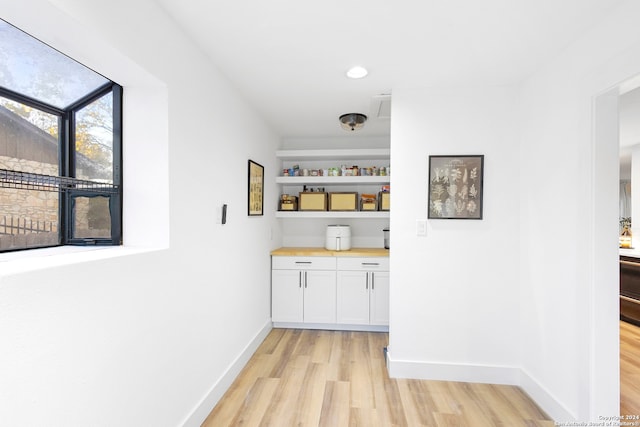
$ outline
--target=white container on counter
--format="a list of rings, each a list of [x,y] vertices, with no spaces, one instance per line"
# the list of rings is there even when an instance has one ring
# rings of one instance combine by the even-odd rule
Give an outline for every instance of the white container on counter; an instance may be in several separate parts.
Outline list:
[[[340,251],[345,251],[351,249],[351,230],[349,225],[329,225],[327,227],[326,234],[325,249],[329,250]]]

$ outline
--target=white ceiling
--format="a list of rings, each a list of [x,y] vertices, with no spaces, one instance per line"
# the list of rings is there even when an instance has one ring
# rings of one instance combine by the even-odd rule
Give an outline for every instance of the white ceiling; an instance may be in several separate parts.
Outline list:
[[[221,70],[283,137],[311,137],[344,136],[337,119],[342,113],[361,112],[371,116],[371,98],[376,95],[390,93],[398,87],[500,85],[517,83],[551,59],[623,0],[281,0],[156,0],[213,60]],[[371,118],[359,133],[362,137],[389,135],[389,120]],[[365,66],[371,73],[363,80],[348,80],[344,74],[349,67],[357,64]]]

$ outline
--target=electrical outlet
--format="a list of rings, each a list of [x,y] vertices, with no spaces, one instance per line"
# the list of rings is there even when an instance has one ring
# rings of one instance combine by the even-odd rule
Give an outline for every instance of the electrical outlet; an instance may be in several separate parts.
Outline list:
[[[417,236],[423,237],[427,235],[427,221],[423,219],[416,221],[416,230]]]
[[[220,206],[219,208],[215,209],[216,214],[215,219],[215,223],[218,224],[222,224],[222,207]]]

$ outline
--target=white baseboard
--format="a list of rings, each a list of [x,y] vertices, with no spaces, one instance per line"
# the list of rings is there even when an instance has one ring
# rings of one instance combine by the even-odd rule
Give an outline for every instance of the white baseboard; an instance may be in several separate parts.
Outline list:
[[[424,362],[420,361],[415,361],[395,360],[391,352],[387,352],[387,364],[390,377],[448,381],[453,381],[483,383],[498,384],[519,385],[519,368],[500,366],[452,364]]]
[[[432,380],[514,385],[521,387],[552,420],[564,422],[575,421],[576,417],[558,400],[524,370],[520,368],[501,366],[473,365],[437,363],[415,361],[395,360],[388,350],[387,357],[387,366],[390,378],[404,378]]]
[[[185,427],[199,427],[204,421],[211,411],[229,388],[240,372],[272,329],[272,322],[269,320],[247,345],[243,350],[218,380],[186,419],[182,425]]]
[[[520,387],[546,412],[549,417],[558,422],[563,422],[576,421],[577,417],[573,414],[544,387],[527,373],[526,371],[521,369]]]

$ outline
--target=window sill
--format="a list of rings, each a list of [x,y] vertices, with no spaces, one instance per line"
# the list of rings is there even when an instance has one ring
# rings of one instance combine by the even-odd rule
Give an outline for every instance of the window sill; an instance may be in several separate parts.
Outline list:
[[[83,246],[61,246],[50,248],[36,249],[12,252],[0,254],[0,278],[17,274],[50,268],[118,257],[156,251],[163,248],[112,246],[89,247]]]

